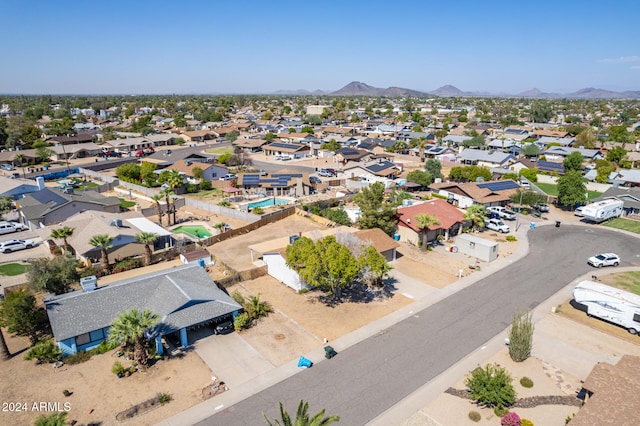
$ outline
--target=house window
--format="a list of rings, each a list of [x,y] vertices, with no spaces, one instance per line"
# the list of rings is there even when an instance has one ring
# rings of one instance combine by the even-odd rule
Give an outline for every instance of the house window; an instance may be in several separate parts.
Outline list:
[[[76,337],[76,345],[80,346],[88,343],[91,341],[90,334],[91,333],[84,333],[86,334],[82,334]]]
[[[640,323],[640,314],[634,314],[633,317],[633,321]]]

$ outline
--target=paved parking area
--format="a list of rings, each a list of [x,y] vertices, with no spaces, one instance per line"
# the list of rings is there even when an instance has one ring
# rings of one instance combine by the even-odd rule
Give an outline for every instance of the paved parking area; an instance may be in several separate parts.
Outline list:
[[[194,343],[195,351],[211,370],[217,374],[219,379],[223,381],[231,388],[233,388],[250,381],[275,368],[273,365],[264,358],[236,332],[225,335],[213,335],[199,339]]]

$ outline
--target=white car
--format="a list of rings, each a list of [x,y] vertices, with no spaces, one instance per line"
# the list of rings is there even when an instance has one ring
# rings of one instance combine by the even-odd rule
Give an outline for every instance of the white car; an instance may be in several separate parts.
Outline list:
[[[225,181],[233,180],[237,179],[237,175],[233,174],[225,174],[224,176],[219,179]]]
[[[489,219],[485,224],[486,228],[492,230],[497,231],[503,233],[509,233],[510,231],[510,227],[502,222],[501,220],[497,219]]]
[[[0,252],[5,253],[10,253],[16,251],[34,247],[38,244],[31,240],[9,240],[4,242],[0,243]]]
[[[492,206],[487,208],[487,211],[496,213],[501,217],[499,218],[510,220],[514,220],[516,219],[516,215],[512,212],[501,206]]]
[[[590,257],[587,262],[590,265],[599,268],[605,266],[612,266],[617,267],[620,263],[620,258],[617,254],[613,253],[603,253]]]
[[[574,215],[579,217],[583,217],[584,215],[583,210],[584,206],[580,206],[574,210]]]

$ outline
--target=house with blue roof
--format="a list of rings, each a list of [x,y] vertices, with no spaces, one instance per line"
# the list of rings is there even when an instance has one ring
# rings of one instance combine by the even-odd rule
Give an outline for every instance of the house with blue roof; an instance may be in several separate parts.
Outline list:
[[[593,161],[604,158],[604,154],[600,151],[596,149],[586,149],[581,147],[577,148],[567,147],[553,146],[548,148],[544,153],[546,159],[552,161],[556,160],[562,161],[568,156],[574,152],[578,152],[582,155],[584,159],[589,161]]]
[[[54,339],[65,356],[94,348],[107,338],[111,324],[122,313],[132,309],[149,310],[159,316],[159,323],[147,333],[155,342],[157,353],[162,354],[164,350],[162,342],[162,337],[172,334],[178,335],[182,346],[189,346],[189,331],[197,327],[206,326],[214,327],[219,323],[232,320],[243,308],[238,304],[212,281],[205,269],[198,265],[186,265],[167,270],[159,271],[108,284],[102,285],[93,277],[87,277],[81,282],[83,290],[50,297],[44,300]]]

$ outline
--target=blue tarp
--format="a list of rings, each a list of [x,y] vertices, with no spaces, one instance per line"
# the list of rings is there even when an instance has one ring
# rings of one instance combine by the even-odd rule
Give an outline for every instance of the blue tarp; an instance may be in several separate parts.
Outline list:
[[[308,359],[302,356],[301,356],[298,363],[298,367],[303,368],[307,368],[311,367],[313,363]]]

